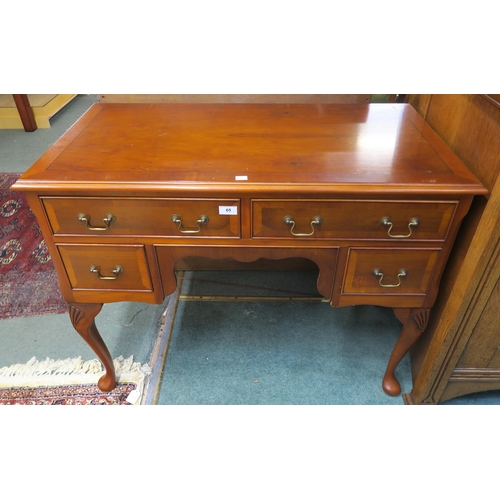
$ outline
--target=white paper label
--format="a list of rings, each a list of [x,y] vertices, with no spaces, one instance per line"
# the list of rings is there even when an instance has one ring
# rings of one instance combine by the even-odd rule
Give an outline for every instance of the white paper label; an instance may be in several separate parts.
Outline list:
[[[238,207],[236,206],[219,206],[219,215],[237,215],[238,211]]]
[[[126,400],[129,403],[133,405],[135,404],[141,395],[141,393],[136,389],[135,389],[131,391]]]
[[[244,175],[239,175],[241,176],[235,176],[235,180],[238,181],[244,181],[248,180],[248,176]]]

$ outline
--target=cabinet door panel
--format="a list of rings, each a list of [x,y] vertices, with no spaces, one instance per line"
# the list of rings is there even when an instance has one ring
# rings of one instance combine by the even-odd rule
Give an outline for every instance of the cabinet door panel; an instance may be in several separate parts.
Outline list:
[[[489,368],[500,369],[500,329],[498,326],[498,321],[500,306],[500,279],[496,284],[477,323],[464,351],[457,365],[457,368]]]

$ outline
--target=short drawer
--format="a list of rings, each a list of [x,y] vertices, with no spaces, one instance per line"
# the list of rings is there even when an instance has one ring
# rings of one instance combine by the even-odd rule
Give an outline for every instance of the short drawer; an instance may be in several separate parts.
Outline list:
[[[379,295],[425,295],[435,268],[436,262],[439,255],[439,250],[423,249],[399,249],[350,248],[345,273],[342,293],[362,295],[374,294]]]
[[[366,239],[406,241],[417,240],[443,240],[444,241],[458,202],[450,201],[439,202],[370,200],[252,200],[252,233],[254,238]]]
[[[75,290],[116,290],[139,291],[152,291],[152,284],[149,269],[144,247],[139,245],[58,245],[58,250],[65,267],[71,286]]]
[[[80,197],[43,197],[42,201],[54,235],[143,235],[177,237],[240,237],[240,219],[239,200],[215,199],[167,199]]]

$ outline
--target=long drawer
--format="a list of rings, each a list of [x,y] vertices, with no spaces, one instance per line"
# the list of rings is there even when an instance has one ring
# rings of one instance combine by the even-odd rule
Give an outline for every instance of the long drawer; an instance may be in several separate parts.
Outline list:
[[[240,220],[239,199],[162,199],[93,197],[43,197],[42,201],[54,235],[144,235],[178,237],[240,237]]]
[[[423,201],[331,200],[261,200],[257,199],[252,201],[252,234],[254,238],[364,239],[408,241],[415,240],[429,240],[444,241],[458,203],[451,201],[427,202]]]
[[[439,249],[404,249],[350,248],[347,263],[342,290],[342,294],[373,295],[419,295],[424,296],[427,292],[439,253]]]

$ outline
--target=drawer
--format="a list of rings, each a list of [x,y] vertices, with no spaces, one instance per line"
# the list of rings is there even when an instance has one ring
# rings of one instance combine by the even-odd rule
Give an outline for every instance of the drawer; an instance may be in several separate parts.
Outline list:
[[[366,239],[407,241],[416,240],[444,240],[458,203],[453,201],[433,202],[418,201],[308,200],[252,200],[252,233],[254,238]]]
[[[425,295],[427,291],[439,254],[439,250],[415,249],[399,249],[350,248],[345,273],[342,294],[408,295]]]
[[[144,247],[140,245],[69,245],[58,245],[58,250],[65,267],[73,291],[86,289],[105,290],[152,291],[152,284]]]
[[[54,235],[143,235],[177,237],[240,237],[240,219],[239,200],[215,199],[167,199],[80,197],[42,197],[42,201]]]

